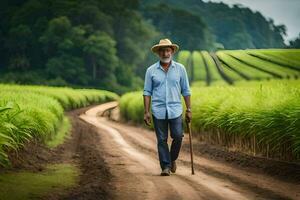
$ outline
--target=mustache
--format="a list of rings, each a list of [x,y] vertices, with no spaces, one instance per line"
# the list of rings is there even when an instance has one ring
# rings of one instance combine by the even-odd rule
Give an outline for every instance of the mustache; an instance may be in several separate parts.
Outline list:
[[[171,58],[171,56],[169,57],[161,57],[160,60],[165,63],[168,62],[170,62]]]

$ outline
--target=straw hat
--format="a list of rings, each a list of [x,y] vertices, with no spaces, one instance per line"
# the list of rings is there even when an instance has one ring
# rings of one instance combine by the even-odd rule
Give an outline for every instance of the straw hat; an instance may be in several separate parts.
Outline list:
[[[153,46],[152,47],[151,49],[153,53],[157,53],[160,47],[172,47],[174,50],[174,54],[179,48],[180,47],[176,44],[173,44],[170,40],[166,38],[167,39],[162,39],[158,42],[160,43]]]

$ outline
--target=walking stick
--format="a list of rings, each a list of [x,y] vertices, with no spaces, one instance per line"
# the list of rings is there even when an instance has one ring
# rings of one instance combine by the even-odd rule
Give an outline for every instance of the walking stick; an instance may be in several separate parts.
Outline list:
[[[193,152],[192,137],[191,124],[191,120],[190,122],[186,122],[187,124],[189,136],[190,151],[191,159],[191,167],[192,175],[196,174],[194,172],[193,157]]]

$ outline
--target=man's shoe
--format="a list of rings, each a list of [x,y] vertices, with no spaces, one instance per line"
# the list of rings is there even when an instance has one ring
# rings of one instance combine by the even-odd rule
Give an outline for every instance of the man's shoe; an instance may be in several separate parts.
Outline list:
[[[177,166],[175,161],[172,161],[171,166],[171,172],[174,173],[176,172]]]
[[[166,169],[162,170],[161,175],[162,176],[170,176],[170,169],[168,168],[164,168]]]

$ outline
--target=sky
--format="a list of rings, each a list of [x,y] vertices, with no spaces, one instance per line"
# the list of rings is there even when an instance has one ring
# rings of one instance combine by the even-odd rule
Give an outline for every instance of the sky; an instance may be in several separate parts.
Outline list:
[[[259,11],[267,18],[272,18],[275,25],[284,24],[287,28],[287,36],[285,39],[286,42],[297,37],[300,32],[300,0],[203,0],[206,1],[220,2],[222,1],[227,4],[231,5],[236,4],[241,4],[255,11]]]

